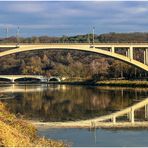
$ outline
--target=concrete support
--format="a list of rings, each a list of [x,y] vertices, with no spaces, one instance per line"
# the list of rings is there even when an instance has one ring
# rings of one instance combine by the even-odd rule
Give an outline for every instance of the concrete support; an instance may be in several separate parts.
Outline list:
[[[16,81],[13,79],[11,79],[11,82],[14,83]]]
[[[130,57],[127,55],[129,55],[128,51],[129,53],[129,50],[127,50],[126,53],[126,57]]]
[[[147,65],[148,65],[148,48],[144,50],[144,64]]]
[[[134,47],[130,46],[127,51],[126,54],[127,57],[131,59],[129,60],[133,60],[133,48]]]
[[[95,129],[96,127],[95,122],[91,122],[91,124],[90,128]]]
[[[111,48],[111,52],[114,53],[115,53],[115,47],[113,45]]]
[[[135,119],[134,118],[134,109],[132,107],[129,115],[129,119],[131,123],[134,123]]]
[[[112,121],[115,125],[116,122],[116,118],[117,117],[113,116]]]
[[[145,105],[145,119],[148,119],[148,105]]]
[[[128,48],[127,53],[127,57],[130,58],[130,48]]]
[[[128,116],[129,121],[131,121],[131,111],[130,113],[129,111]]]
[[[40,81],[43,82],[48,82],[48,79],[46,78],[41,78]]]
[[[133,48],[134,47],[130,46],[129,51],[129,56],[130,60],[133,60]]]

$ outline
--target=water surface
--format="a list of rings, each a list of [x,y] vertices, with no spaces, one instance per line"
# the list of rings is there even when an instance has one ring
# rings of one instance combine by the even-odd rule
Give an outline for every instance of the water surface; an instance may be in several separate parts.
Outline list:
[[[37,85],[0,85],[0,93],[5,95],[12,96],[13,99],[7,99],[2,101],[7,103],[7,105],[11,111],[18,115],[22,115],[26,118],[31,119],[43,121],[60,121],[75,120],[86,119],[111,113],[125,108],[133,104],[142,100],[148,96],[148,89],[144,88],[128,88],[106,87],[99,87],[79,86],[57,85]],[[136,113],[143,115],[143,111]]]
[[[18,116],[24,116],[25,118],[43,121],[62,121],[75,120],[86,119],[96,117],[123,109],[144,99],[148,96],[148,88],[128,88],[106,87],[99,87],[79,86],[57,85],[34,85],[18,85],[0,85],[0,94],[5,96],[9,99],[4,99],[0,100],[6,103],[8,108],[9,106],[10,111],[14,113]],[[99,129],[92,131],[89,129],[52,129],[43,127],[38,129],[38,134],[44,136],[48,138],[56,139],[60,139],[71,144],[73,146],[77,146],[81,147],[85,146],[98,146],[102,147],[107,146],[113,147],[120,146],[124,147],[133,146],[148,146],[148,130],[107,130]],[[137,120],[144,116],[144,108],[135,113]]]
[[[98,129],[94,131],[92,131],[85,129],[48,129],[40,128],[38,132],[40,136],[41,135],[44,136],[47,138],[60,139],[70,144],[75,147],[147,147],[148,145],[148,130],[110,130]]]

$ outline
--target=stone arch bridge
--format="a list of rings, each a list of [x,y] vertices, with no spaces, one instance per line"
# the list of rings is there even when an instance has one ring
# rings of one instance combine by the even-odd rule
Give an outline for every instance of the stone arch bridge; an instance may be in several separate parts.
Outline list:
[[[62,80],[58,77],[53,77],[55,76],[47,77],[39,75],[0,75],[0,79],[5,79],[6,81],[6,79],[12,82],[13,84],[16,80],[25,79],[26,78],[27,79],[31,78],[32,79],[39,80],[41,82],[45,82],[56,81],[60,82]]]
[[[39,50],[51,49],[68,50],[76,50],[88,52],[97,53],[105,56],[114,58],[124,62],[128,63],[137,67],[144,70],[144,71],[148,72],[148,43],[140,43],[134,44],[124,43],[120,44],[114,43],[110,44],[106,43],[101,44],[103,43],[93,45],[85,44],[70,44],[67,43],[63,44],[31,44],[13,45],[0,45],[0,48],[11,48],[10,50],[8,50],[0,52],[0,57],[6,56],[12,54],[28,51]],[[135,50],[137,49],[142,49],[144,50],[143,54],[144,52],[142,59],[143,57],[143,62],[141,62],[135,59],[134,58]],[[126,50],[126,53],[124,54],[120,54],[116,52],[116,49],[119,48]],[[11,49],[13,48],[15,49]]]

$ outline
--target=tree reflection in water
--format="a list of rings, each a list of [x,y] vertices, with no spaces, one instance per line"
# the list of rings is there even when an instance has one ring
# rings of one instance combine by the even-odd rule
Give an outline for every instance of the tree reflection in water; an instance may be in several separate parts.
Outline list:
[[[58,121],[73,120],[86,119],[107,114],[114,111],[123,109],[128,106],[133,104],[135,99],[142,99],[148,95],[148,89],[140,89],[124,88],[102,87],[75,86],[57,85],[17,85],[12,87],[14,90],[10,92],[8,90],[13,86],[0,86],[4,89],[6,94],[11,94],[15,95],[15,99],[11,100],[5,100],[10,110],[17,114],[18,113],[23,115],[28,118],[34,119],[38,119],[44,121]]]

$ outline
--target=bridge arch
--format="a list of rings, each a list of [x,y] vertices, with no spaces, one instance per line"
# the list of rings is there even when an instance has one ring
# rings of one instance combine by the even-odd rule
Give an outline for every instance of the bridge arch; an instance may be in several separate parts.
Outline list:
[[[20,81],[29,81],[27,80],[31,81],[29,80],[35,81],[39,81],[39,82],[43,81],[39,78],[31,77],[29,77],[25,76],[27,77],[22,77],[14,79],[15,82]]]
[[[62,80],[58,77],[51,77],[47,80],[50,82],[60,82]]]
[[[45,82],[46,80],[46,78],[42,76],[38,75],[0,75],[0,79],[5,79],[11,81],[13,83],[16,81],[23,79],[27,79],[38,80],[41,82]]]
[[[0,77],[0,81],[11,82],[12,80],[11,79],[6,77],[7,78],[3,77]]]
[[[60,50],[76,50],[80,51],[96,53],[102,55],[109,57],[114,58],[127,63],[131,65],[133,65],[139,68],[148,72],[148,65],[145,64],[133,59],[133,58],[128,57],[114,52],[102,50],[101,48],[90,47],[90,45],[66,45],[50,44],[52,45],[48,44],[50,45],[22,45],[17,48],[6,51],[0,52],[0,57],[1,57],[12,54],[28,51],[41,50],[53,49]]]

